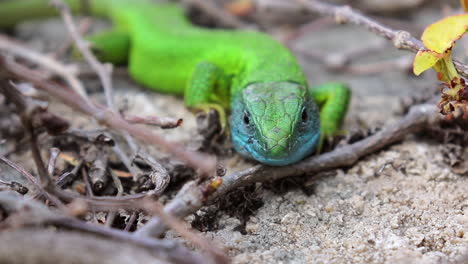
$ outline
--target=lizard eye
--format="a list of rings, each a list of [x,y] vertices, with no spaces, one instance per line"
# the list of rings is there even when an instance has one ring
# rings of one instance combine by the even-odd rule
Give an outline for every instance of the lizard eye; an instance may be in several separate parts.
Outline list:
[[[244,114],[243,121],[245,125],[250,125],[250,116],[248,112],[245,112]]]
[[[302,121],[302,123],[306,123],[308,120],[308,114],[306,109],[305,107],[302,111],[301,117]]]

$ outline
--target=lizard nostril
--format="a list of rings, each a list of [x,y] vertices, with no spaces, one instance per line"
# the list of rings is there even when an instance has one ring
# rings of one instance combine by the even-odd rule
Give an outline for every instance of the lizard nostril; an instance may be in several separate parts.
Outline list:
[[[250,125],[250,114],[247,112],[245,112],[243,118],[243,120],[244,124],[249,125]]]
[[[244,115],[244,119],[243,119],[245,124],[248,124],[246,125],[250,124],[250,120],[248,116],[246,115]]]
[[[308,114],[306,109],[303,109],[301,117],[302,118],[302,122],[305,123],[307,122],[308,118]]]

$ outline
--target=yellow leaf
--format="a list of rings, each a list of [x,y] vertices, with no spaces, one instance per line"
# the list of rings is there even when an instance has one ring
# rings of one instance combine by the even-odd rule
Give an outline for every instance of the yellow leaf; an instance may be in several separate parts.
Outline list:
[[[416,55],[416,56],[413,63],[413,70],[414,74],[418,76],[419,75],[423,72],[432,67],[443,57],[443,54],[439,54],[435,52],[428,50],[420,50]]]
[[[464,35],[468,29],[468,14],[462,14],[448,17],[428,26],[424,32],[421,38],[426,47],[436,52],[440,53],[444,53],[448,50],[453,47],[454,43]]]

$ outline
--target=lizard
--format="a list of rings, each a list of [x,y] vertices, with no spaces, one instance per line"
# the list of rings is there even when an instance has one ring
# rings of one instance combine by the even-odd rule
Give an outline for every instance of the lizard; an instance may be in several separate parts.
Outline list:
[[[243,156],[268,165],[283,166],[297,162],[316,151],[323,139],[337,134],[347,110],[351,94],[349,87],[343,83],[327,83],[314,88],[310,88],[303,70],[289,49],[267,34],[248,30],[208,29],[193,25],[185,15],[183,9],[174,3],[158,3],[148,0],[100,0],[88,2],[91,15],[109,18],[113,24],[112,29],[89,37],[93,50],[101,60],[117,64],[127,63],[130,76],[137,82],[155,91],[182,95],[186,106],[192,109],[215,109],[219,111],[223,123],[227,122],[225,111],[230,112],[230,133],[234,149]],[[10,27],[25,19],[57,15],[57,11],[49,5],[47,0],[13,0],[0,3],[0,28]],[[78,0],[65,0],[73,12],[78,12],[82,1]]]

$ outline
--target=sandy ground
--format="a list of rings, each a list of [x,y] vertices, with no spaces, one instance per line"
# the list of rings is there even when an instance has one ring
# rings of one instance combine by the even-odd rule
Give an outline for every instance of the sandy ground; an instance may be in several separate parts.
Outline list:
[[[458,146],[444,145],[426,138],[410,136],[405,141],[367,157],[351,168],[342,169],[319,175],[311,175],[298,186],[284,188],[272,187],[272,184],[251,186],[248,192],[257,203],[248,215],[243,217],[230,216],[221,212],[208,221],[213,225],[204,229],[206,236],[214,239],[227,248],[235,263],[447,263],[468,264],[468,239],[466,234],[468,227],[468,177],[453,172],[449,160],[455,150],[459,152],[458,158],[468,160],[468,152]],[[344,127],[348,130],[379,127],[399,119],[400,99],[427,93],[437,85],[433,73],[417,78],[410,74],[395,70],[373,75],[333,74],[323,69],[321,64],[299,57],[313,86],[330,80],[346,81],[353,88],[353,101]],[[195,133],[195,121],[192,115],[186,111],[180,98],[148,92],[130,81],[119,78],[115,84],[119,105],[126,104],[130,112],[184,117],[184,125],[179,129],[161,132],[169,138],[189,142]],[[327,52],[345,50],[376,39],[373,35],[358,28],[347,26],[332,26],[315,31],[301,39],[298,45],[304,48]],[[16,28],[16,35],[42,51],[52,51],[62,42],[65,31],[58,20],[51,19],[40,23],[26,23]],[[358,62],[373,62],[408,55],[389,46],[381,53],[362,57]],[[415,15],[413,21],[436,21],[435,10],[426,10],[425,16]],[[199,218],[215,209],[217,204],[200,211],[189,219]],[[65,116],[72,116],[72,112],[59,105],[52,105]],[[76,124],[80,126],[87,122],[86,118],[73,114]],[[250,164],[242,162],[228,169],[233,171]],[[23,158],[16,157],[17,161],[27,163]],[[88,85],[95,87],[95,82]]]

